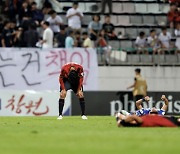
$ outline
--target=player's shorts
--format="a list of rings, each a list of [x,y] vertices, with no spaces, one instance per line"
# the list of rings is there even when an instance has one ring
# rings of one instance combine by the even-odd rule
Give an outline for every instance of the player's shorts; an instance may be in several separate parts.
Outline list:
[[[64,82],[65,89],[66,91],[71,90],[73,90],[74,93],[77,93],[78,88],[79,84],[80,83],[78,83],[74,85],[72,85],[69,81],[65,79]],[[61,93],[62,89],[60,86],[60,91]],[[83,87],[81,88],[82,90],[83,92]]]

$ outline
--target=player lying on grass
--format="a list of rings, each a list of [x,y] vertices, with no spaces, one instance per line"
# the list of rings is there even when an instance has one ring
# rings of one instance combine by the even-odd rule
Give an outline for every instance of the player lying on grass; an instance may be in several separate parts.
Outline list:
[[[64,100],[66,96],[67,90],[73,90],[73,91],[79,99],[81,110],[81,115],[83,120],[85,120],[88,118],[85,115],[85,102],[83,92],[83,84],[82,86],[83,80],[83,67],[80,65],[76,63],[71,63],[73,62],[65,64],[63,67],[62,67],[59,79],[60,86],[60,90],[59,107],[59,117],[56,119],[61,120],[63,118],[62,115],[62,113],[64,105]]]
[[[122,116],[122,114],[118,114],[117,116],[116,114],[117,126],[120,127],[176,127],[180,126],[180,118],[172,117],[166,117],[161,115],[155,114],[150,114],[144,115],[140,117],[136,115],[132,115],[126,116],[124,119],[120,116]]]
[[[148,109],[143,108],[142,104],[144,101],[149,102],[150,99],[149,96],[147,96],[144,98],[137,101],[136,102],[136,106],[138,110],[136,111],[134,112],[136,113],[128,113],[127,111],[123,110],[122,109],[120,113],[121,113],[125,116],[132,114],[136,114],[138,116],[146,115],[151,113],[155,113],[154,112],[160,115],[164,115],[167,110],[168,106],[168,100],[165,95],[162,95],[161,98],[162,101],[164,101],[164,103],[161,109],[158,109],[154,107],[152,108],[146,108]]]

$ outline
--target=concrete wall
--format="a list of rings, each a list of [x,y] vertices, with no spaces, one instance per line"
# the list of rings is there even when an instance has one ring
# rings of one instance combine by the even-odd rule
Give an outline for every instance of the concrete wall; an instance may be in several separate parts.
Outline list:
[[[141,68],[141,73],[143,77],[147,80],[148,87],[148,91],[180,91],[180,67],[151,67],[147,66],[149,67],[139,67],[137,68]],[[134,80],[134,69],[138,67],[128,66],[112,66],[110,67],[99,67],[99,90],[126,90],[127,86],[133,84]]]

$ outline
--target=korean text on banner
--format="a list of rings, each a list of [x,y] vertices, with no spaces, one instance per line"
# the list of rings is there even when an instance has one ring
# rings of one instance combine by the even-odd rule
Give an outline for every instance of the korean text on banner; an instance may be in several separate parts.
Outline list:
[[[97,82],[98,78],[97,71],[98,73],[97,55],[95,50],[93,49],[78,48],[66,49],[60,48],[48,50],[49,49],[24,48],[18,49],[20,48],[1,48],[0,53],[0,89],[5,89],[28,90],[59,90],[59,85],[58,80],[61,67],[65,64],[69,62],[75,62],[80,64],[83,66],[85,75],[83,84],[84,86],[84,90],[97,90]]]

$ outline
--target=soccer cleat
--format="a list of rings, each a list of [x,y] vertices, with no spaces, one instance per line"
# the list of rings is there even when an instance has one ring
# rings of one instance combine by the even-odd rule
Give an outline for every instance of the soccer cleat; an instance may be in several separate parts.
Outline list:
[[[84,115],[82,115],[82,118],[83,120],[87,120],[88,118]]]
[[[61,115],[56,119],[61,120],[63,119],[63,116]]]
[[[130,115],[130,113],[124,110],[121,110],[120,113],[126,116],[129,115]]]

